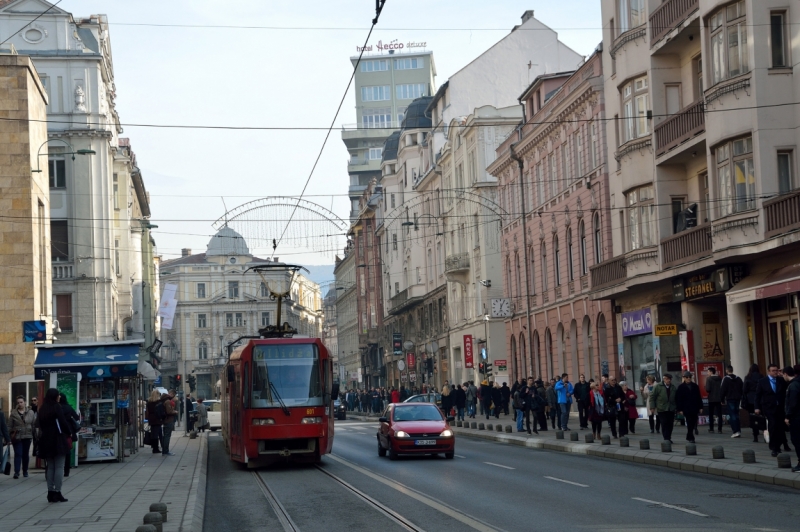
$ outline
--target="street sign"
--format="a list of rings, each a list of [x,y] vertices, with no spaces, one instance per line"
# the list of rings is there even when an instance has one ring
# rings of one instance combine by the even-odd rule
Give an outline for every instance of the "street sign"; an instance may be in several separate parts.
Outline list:
[[[675,324],[666,324],[662,325],[655,325],[655,336],[674,336],[678,334],[677,325]]]
[[[414,372],[410,372],[409,374],[410,382],[416,382],[416,373]]]
[[[501,371],[503,372],[507,371],[507,361],[505,360],[495,360],[494,364],[496,367],[497,371]]]

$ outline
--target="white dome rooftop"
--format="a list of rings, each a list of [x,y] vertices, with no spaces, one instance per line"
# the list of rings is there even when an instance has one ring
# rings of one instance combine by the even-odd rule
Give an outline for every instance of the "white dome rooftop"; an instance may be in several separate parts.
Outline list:
[[[244,238],[237,232],[228,226],[224,226],[211,238],[208,244],[206,256],[250,255],[249,249]]]

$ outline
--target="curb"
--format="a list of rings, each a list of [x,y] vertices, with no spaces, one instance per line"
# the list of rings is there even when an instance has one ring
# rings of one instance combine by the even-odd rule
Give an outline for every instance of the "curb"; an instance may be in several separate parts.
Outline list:
[[[602,445],[598,443],[590,444],[569,442],[562,440],[551,441],[470,429],[450,427],[457,435],[476,439],[487,440],[536,449],[542,449],[601,457],[700,473],[710,474],[734,479],[751,481],[800,489],[800,474],[785,470],[760,467],[737,462],[730,458],[716,460],[699,458],[695,456],[687,456],[677,453],[665,453],[639,450],[634,448],[624,448]]]
[[[180,530],[184,530],[198,532],[203,530],[204,522],[204,515],[206,492],[208,455],[207,446],[207,432],[202,432],[200,436],[200,449],[198,455],[198,463],[196,466],[189,492],[189,496],[182,520]],[[190,519],[190,526],[186,526]]]

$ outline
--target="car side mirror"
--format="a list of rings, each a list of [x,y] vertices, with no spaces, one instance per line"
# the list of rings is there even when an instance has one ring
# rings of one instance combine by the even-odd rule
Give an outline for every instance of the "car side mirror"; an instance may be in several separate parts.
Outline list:
[[[455,417],[453,416],[447,416],[446,419],[447,422],[453,422],[455,419]]]
[[[332,389],[331,394],[333,398],[338,398],[339,394],[339,383],[333,383],[332,385]]]
[[[384,417],[381,417],[377,420],[381,423],[387,423],[389,422],[388,418]]]

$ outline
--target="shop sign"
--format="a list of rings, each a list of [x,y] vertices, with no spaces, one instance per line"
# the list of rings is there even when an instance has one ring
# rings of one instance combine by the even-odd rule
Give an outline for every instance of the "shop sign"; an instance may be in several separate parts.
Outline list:
[[[507,360],[495,360],[494,365],[497,371],[502,372],[508,371],[507,370]]]
[[[23,321],[23,342],[29,342],[42,341],[46,340],[46,322],[43,320],[37,320],[33,321]]]
[[[655,336],[674,336],[678,334],[677,328],[677,324],[665,324],[661,325],[655,325]]]
[[[407,353],[407,363],[409,368],[414,367],[416,367],[416,360],[415,353],[411,352]]]
[[[673,278],[672,282],[673,294],[673,302],[677,302],[685,300],[685,292],[684,281],[682,277],[678,278]]]
[[[465,368],[474,368],[473,345],[473,339],[472,335],[464,335],[464,344],[465,364]]]
[[[694,372],[695,364],[695,360],[693,339],[693,335],[692,331],[679,331],[679,350],[681,365],[681,372],[689,371]]]
[[[717,292],[717,286],[712,278],[711,274],[698,274],[686,280],[684,291],[684,295],[687,300],[705,296]]]
[[[718,269],[714,274],[714,280],[718,292],[726,291],[740,282],[746,275],[746,270],[744,265],[735,265]]]
[[[375,50],[382,51],[399,50],[417,48],[427,48],[427,42],[414,41],[410,41],[406,43],[399,42],[398,38],[386,43],[379,39],[378,44],[365,46],[356,46],[357,52],[371,52]]]
[[[393,333],[393,338],[392,342],[393,346],[393,351],[394,355],[402,355],[402,333]]]
[[[623,336],[631,336],[644,334],[648,334],[652,332],[652,321],[651,310],[649,307],[644,309],[623,313],[622,322],[622,328]]]

